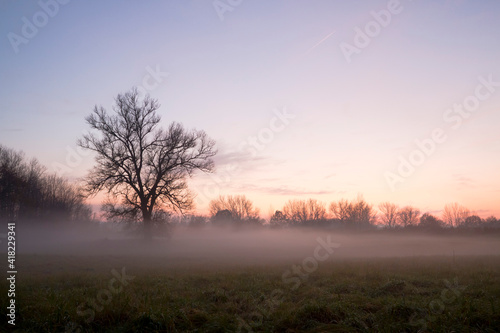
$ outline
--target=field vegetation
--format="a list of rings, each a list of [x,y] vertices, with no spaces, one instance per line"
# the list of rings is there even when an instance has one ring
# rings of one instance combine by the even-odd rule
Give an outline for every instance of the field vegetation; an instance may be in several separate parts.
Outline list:
[[[158,255],[47,255],[23,254],[18,257],[19,267],[16,295],[18,309],[17,332],[496,332],[500,326],[500,258],[496,256],[429,256],[370,258],[339,256],[334,255],[315,267],[293,258],[247,262],[186,255],[177,259]],[[0,301],[5,305],[8,285],[4,279],[1,286]],[[7,323],[4,319],[1,331],[8,331]]]

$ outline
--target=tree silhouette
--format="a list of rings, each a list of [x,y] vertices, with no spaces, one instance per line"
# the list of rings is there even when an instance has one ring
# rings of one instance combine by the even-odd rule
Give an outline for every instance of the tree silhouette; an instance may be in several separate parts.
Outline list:
[[[329,208],[331,213],[339,220],[343,222],[347,221],[350,219],[352,211],[352,205],[349,201],[345,199],[342,199],[337,202],[333,202],[331,203]]]
[[[463,206],[456,203],[446,205],[443,211],[442,218],[445,223],[451,227],[457,227],[463,224],[467,218],[471,215],[469,210]]]
[[[114,113],[108,114],[104,108],[95,106],[92,114],[86,118],[87,124],[101,135],[99,137],[92,133],[85,134],[78,142],[80,146],[96,153],[96,164],[86,177],[86,188],[89,195],[94,195],[103,190],[107,191],[113,201],[121,200],[120,205],[108,205],[110,216],[130,215],[135,216],[140,215],[142,219],[146,238],[151,238],[152,217],[156,208],[167,208],[182,212],[193,208],[193,198],[188,189],[187,180],[197,169],[207,173],[213,171],[214,165],[212,158],[216,153],[214,149],[215,142],[202,131],[188,131],[179,123],[172,123],[166,130],[159,127],[161,118],[156,112],[160,103],[146,95],[141,102],[137,89],[133,88],[130,92],[118,95],[115,100]]]
[[[284,215],[282,211],[277,210],[271,217],[270,220],[270,226],[273,227],[284,227],[288,222],[288,218],[287,220],[285,213]]]
[[[413,226],[417,224],[419,222],[420,210],[416,208],[410,206],[406,206],[400,210],[398,214],[399,222],[403,227]]]
[[[394,228],[396,225],[398,217],[398,209],[397,205],[388,202],[384,202],[378,206],[382,214],[381,218],[384,223],[390,228]]]
[[[420,221],[418,225],[421,228],[432,230],[436,230],[442,227],[443,222],[439,220],[434,216],[428,213],[424,213],[420,218]]]
[[[231,211],[227,209],[223,209],[225,210],[220,210],[213,216],[212,217],[212,221],[214,225],[223,226],[231,224],[233,221],[233,217]]]
[[[282,211],[284,216],[293,223],[298,224],[302,224],[307,222],[316,221],[320,221],[326,219],[326,209],[324,203],[318,201],[314,199],[310,199],[306,200],[289,200],[284,206]]]
[[[368,204],[362,197],[363,196],[358,196],[357,200],[352,202],[343,199],[338,202],[332,202],[330,206],[330,210],[338,220],[345,222],[348,222],[356,226],[367,226],[375,223],[377,218],[376,213],[373,209],[372,205]]]
[[[253,206],[253,203],[243,195],[230,195],[226,196],[220,196],[216,199],[210,201],[209,206],[210,213],[212,217],[214,217],[221,212],[227,210],[231,215],[231,219],[238,222],[244,221],[255,220],[259,218],[259,210]]]
[[[76,221],[88,221],[91,217],[91,209],[84,203],[84,199],[78,186],[70,183],[65,179],[54,174],[47,174],[46,169],[35,159],[27,160],[22,152],[18,152],[0,145],[0,220],[17,220],[37,222]]]
[[[475,215],[470,215],[472,216],[469,216],[465,219],[463,224],[461,225],[464,227],[473,228],[477,227],[481,225],[483,221],[479,216]]]

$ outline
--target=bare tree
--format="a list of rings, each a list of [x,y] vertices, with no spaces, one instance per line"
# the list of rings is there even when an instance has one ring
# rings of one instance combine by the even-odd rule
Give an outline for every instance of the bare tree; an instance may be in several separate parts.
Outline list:
[[[309,199],[307,202],[308,209],[309,215],[309,220],[318,221],[327,219],[326,218],[326,211],[325,204],[316,200],[317,199]]]
[[[377,217],[372,205],[368,204],[360,195],[356,202],[352,203],[351,215],[350,220],[359,225],[368,225],[372,224],[376,222]]]
[[[4,219],[9,221],[17,219],[22,201],[22,194],[21,189],[25,184],[25,168],[24,155],[21,153],[0,145],[0,220]]]
[[[399,222],[403,227],[411,226],[415,225],[419,222],[420,210],[416,208],[410,206],[406,206],[400,210],[398,214]]]
[[[463,206],[456,203],[446,205],[442,214],[442,219],[448,226],[453,227],[457,227],[463,224],[467,218],[471,215],[469,210]]]
[[[360,195],[355,202],[348,202],[347,200],[343,199],[338,202],[333,202],[330,206],[330,210],[334,215],[338,219],[342,221],[347,221],[354,224],[359,226],[364,225],[370,225],[376,221],[376,212],[374,212],[373,207],[366,202]]]
[[[303,223],[307,221],[318,221],[326,219],[326,209],[324,203],[318,201],[314,199],[309,199],[307,200],[289,200],[283,208],[283,213],[286,218],[291,221],[297,223]]]
[[[284,206],[282,210],[285,217],[293,223],[301,223],[307,221],[309,217],[307,203],[303,200],[289,200]]]
[[[85,134],[78,142],[81,147],[95,152],[97,165],[90,171],[86,179],[86,188],[89,195],[94,195],[101,191],[107,191],[113,201],[120,200],[120,205],[109,205],[109,213],[114,216],[141,214],[146,238],[151,238],[152,217],[155,210],[165,208],[183,212],[193,207],[193,195],[188,191],[187,180],[197,169],[207,173],[213,171],[214,165],[212,158],[216,153],[214,149],[215,142],[202,131],[188,131],[179,123],[171,123],[167,129],[160,128],[160,116],[155,112],[159,107],[159,103],[147,95],[140,101],[138,91],[135,87],[129,92],[116,96],[114,112],[109,115],[103,107],[95,106],[92,114],[86,118],[87,124],[101,135],[99,137],[92,133]]]
[[[384,202],[378,206],[382,214],[381,218],[384,223],[390,228],[394,228],[396,225],[398,217],[398,209],[397,205],[388,202]]]
[[[41,179],[41,192],[43,200],[41,204],[41,215],[46,219],[70,221],[71,220],[75,221],[82,220],[90,220],[92,212],[90,208],[84,204],[84,196],[80,188],[76,185],[71,183],[66,179],[55,174],[51,174]]]
[[[81,190],[78,186],[55,174],[46,174],[46,168],[35,159],[27,160],[22,152],[18,152],[0,145],[0,220],[19,220],[37,222],[45,221],[50,222],[62,221],[66,222],[73,221],[88,221],[91,217],[91,209],[84,202],[84,198],[81,194]]]
[[[342,221],[346,221],[349,220],[351,214],[352,206],[346,199],[341,199],[340,201],[331,203],[329,208],[331,213],[338,219]]]
[[[209,204],[209,210],[212,217],[215,217],[218,213],[226,210],[231,213],[231,218],[238,221],[257,219],[259,218],[259,210],[253,207],[253,203],[243,195],[238,195],[234,196],[228,195],[230,196],[219,196],[219,198],[212,200]]]

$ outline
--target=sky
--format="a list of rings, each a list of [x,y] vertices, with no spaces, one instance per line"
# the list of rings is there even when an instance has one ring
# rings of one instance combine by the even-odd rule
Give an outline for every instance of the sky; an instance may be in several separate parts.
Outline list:
[[[0,144],[24,152],[60,174],[77,181],[93,166],[93,156],[78,149],[76,142],[88,129],[84,119],[97,104],[111,111],[115,97],[135,86],[159,100],[163,127],[176,120],[188,128],[203,130],[217,142],[216,173],[209,175],[197,174],[190,182],[198,212],[206,213],[209,201],[219,195],[245,194],[266,215],[283,206],[287,200],[314,198],[328,204],[343,198],[354,199],[360,195],[375,206],[388,200],[401,206],[412,205],[438,215],[445,205],[456,201],[483,217],[500,214],[500,19],[500,2],[496,0],[343,1],[323,0],[251,0],[133,1],[12,0],[0,2]]]

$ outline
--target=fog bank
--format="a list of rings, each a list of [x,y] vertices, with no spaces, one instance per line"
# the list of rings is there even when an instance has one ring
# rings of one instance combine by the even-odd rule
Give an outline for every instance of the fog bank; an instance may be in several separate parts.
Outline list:
[[[196,229],[192,228],[177,227],[169,237],[158,237],[148,241],[106,228],[82,228],[66,230],[51,230],[44,228],[19,228],[16,239],[18,254],[90,256],[160,257],[166,261],[194,261],[227,262],[256,264],[277,261],[299,260],[313,255],[315,249],[319,244],[328,242],[337,244],[329,259],[385,257],[490,255],[500,255],[500,243],[497,236],[478,235],[474,236],[442,235],[427,235],[415,233],[396,233],[372,232],[368,233],[342,232],[329,230],[287,229],[274,230],[270,229],[238,230],[209,227]]]

